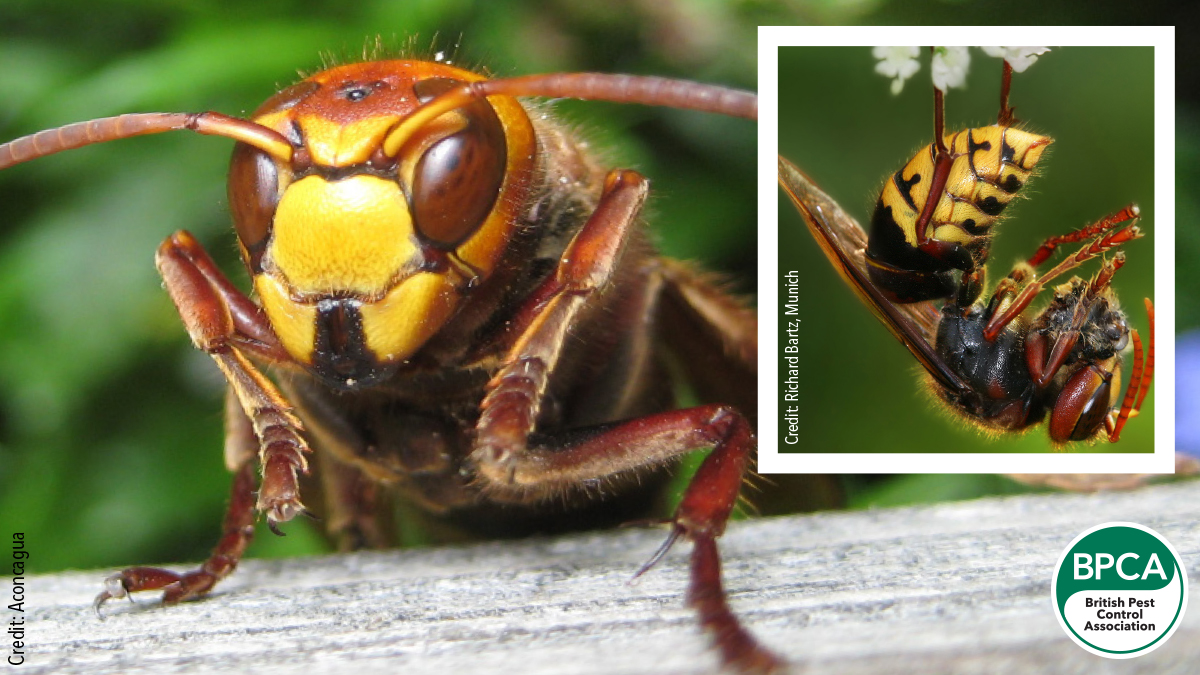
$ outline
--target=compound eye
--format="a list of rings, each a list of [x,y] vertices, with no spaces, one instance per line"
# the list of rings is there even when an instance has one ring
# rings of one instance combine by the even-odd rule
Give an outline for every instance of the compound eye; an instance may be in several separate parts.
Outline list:
[[[1103,425],[1109,410],[1113,389],[1113,373],[1102,373],[1098,366],[1084,366],[1068,378],[1051,412],[1049,429],[1052,439],[1057,442],[1079,441],[1091,439]]]
[[[1118,313],[1114,313],[1114,318],[1107,328],[1107,334],[1113,344],[1113,348],[1115,352],[1119,352],[1125,349],[1128,344],[1130,331],[1127,320],[1123,314]]]
[[[248,262],[253,273],[261,271],[259,263],[269,235],[275,212],[281,198],[282,190],[278,166],[273,159],[261,151],[249,145],[240,143],[235,146],[229,173],[228,196],[237,235],[248,256]]]
[[[507,151],[503,125],[487,100],[476,100],[446,114],[458,119],[452,132],[434,142],[419,159],[414,172],[411,201],[414,223],[421,236],[436,247],[449,250],[458,246],[473,234],[491,211],[502,185],[507,161]],[[462,83],[445,78],[434,78],[418,82],[413,88],[423,104]]]

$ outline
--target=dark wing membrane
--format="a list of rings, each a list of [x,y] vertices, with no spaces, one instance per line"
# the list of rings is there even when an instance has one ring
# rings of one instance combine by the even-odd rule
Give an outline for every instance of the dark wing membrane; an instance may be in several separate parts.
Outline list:
[[[931,304],[926,302],[903,305],[888,302],[869,280],[866,269],[865,252],[867,236],[863,228],[796,166],[784,158],[778,157],[779,182],[799,211],[815,240],[839,274],[888,329],[912,354],[940,385],[953,393],[966,395],[970,390],[969,386],[945,364],[933,347],[937,315]]]

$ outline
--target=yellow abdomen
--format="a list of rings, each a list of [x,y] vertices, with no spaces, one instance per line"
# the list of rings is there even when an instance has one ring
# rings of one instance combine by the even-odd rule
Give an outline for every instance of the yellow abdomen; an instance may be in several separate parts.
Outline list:
[[[967,245],[974,239],[986,235],[1003,210],[1030,178],[1034,168],[1052,139],[1018,129],[993,125],[949,134],[944,138],[952,161],[943,194],[939,196],[928,226],[932,232],[932,238]],[[896,222],[904,231],[904,238],[911,245],[917,245],[916,225],[928,198],[934,170],[934,151],[931,145],[924,148],[895,176],[887,182],[881,200],[891,207]]]

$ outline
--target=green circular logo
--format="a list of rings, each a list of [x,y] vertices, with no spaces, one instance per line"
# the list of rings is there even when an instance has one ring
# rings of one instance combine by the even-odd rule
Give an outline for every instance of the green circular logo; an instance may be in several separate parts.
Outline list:
[[[1155,531],[1136,523],[1110,522],[1091,528],[1075,538],[1059,558],[1052,584],[1052,598],[1059,623],[1070,637],[1085,650],[1107,658],[1122,659],[1136,657],[1154,650],[1168,639],[1182,620],[1188,598],[1187,577],[1179,556],[1169,542]]]

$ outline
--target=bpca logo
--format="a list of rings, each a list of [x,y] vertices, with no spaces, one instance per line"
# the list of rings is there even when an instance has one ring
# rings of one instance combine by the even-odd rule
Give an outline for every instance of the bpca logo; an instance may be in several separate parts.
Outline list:
[[[1118,659],[1131,658],[1154,650],[1168,639],[1182,620],[1188,597],[1187,576],[1177,553],[1168,541],[1153,530],[1135,523],[1115,522],[1096,526],[1082,533],[1070,544],[1059,559],[1052,585],[1052,597],[1059,622],[1070,637],[1085,650],[1104,657]]]

